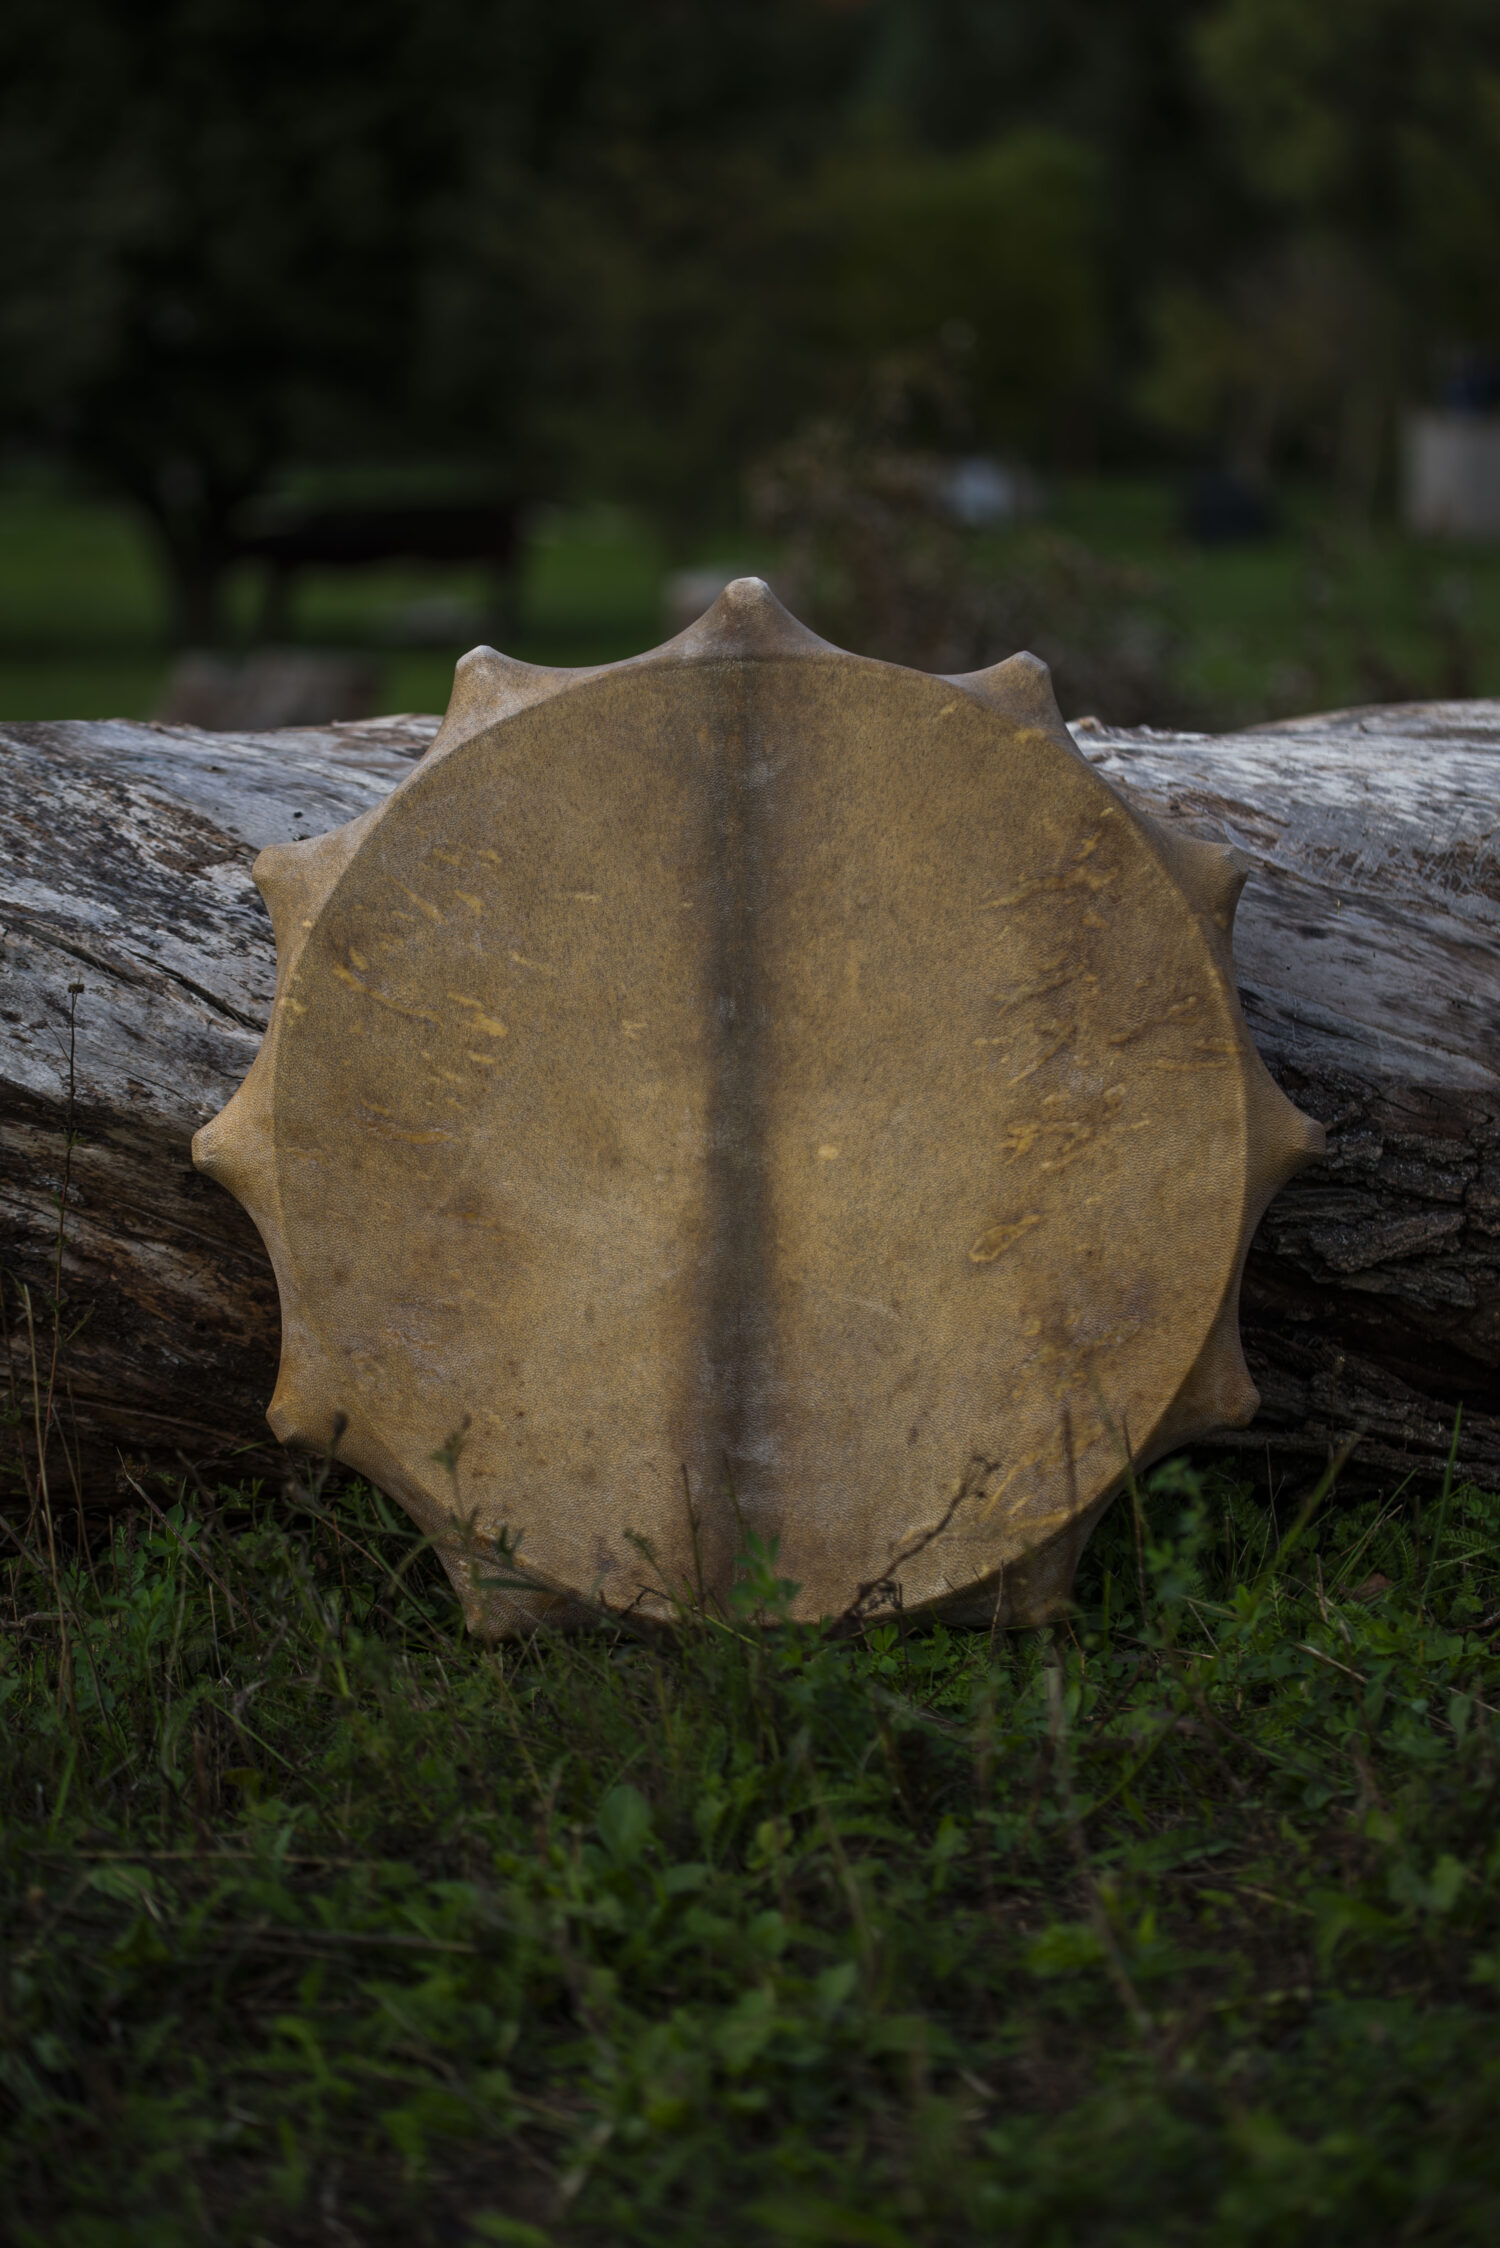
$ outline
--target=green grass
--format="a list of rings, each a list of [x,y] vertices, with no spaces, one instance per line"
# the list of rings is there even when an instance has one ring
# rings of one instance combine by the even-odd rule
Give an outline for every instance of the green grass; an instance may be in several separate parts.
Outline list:
[[[1156,598],[1176,641],[1176,677],[1206,722],[1226,726],[1356,703],[1411,700],[1434,696],[1500,695],[1500,547],[1419,540],[1386,525],[1361,525],[1335,513],[1314,494],[1293,492],[1283,500],[1276,536],[1215,550],[1191,547],[1176,533],[1176,500],[1168,487],[1141,482],[1091,480],[1062,487],[1051,520],[1102,554],[1136,564],[1156,582]]]
[[[1190,549],[1176,534],[1174,494],[1160,481],[1080,479],[1060,485],[1047,521],[1106,555],[1139,564],[1174,645],[1173,667],[1185,701],[1208,723],[1229,725],[1344,703],[1458,692],[1500,695],[1500,549],[1444,547],[1339,522],[1313,499],[1292,495],[1275,539],[1223,550]],[[35,476],[0,486],[0,719],[150,714],[168,670],[163,603],[149,548],[136,522],[122,511]],[[556,511],[536,523],[510,647],[527,660],[571,664],[613,660],[656,643],[664,629],[660,590],[669,560],[645,527],[615,509]],[[446,704],[455,657],[484,631],[489,589],[476,571],[386,567],[355,573],[308,573],[294,617],[295,636],[306,644],[377,649],[383,662],[382,709],[440,709]],[[400,638],[414,604],[436,600],[471,614],[434,647],[410,648]],[[699,562],[773,568],[773,549],[731,533],[702,547]],[[1024,566],[1028,529],[977,542],[981,556]],[[250,635],[259,591],[248,571],[232,590],[237,630]]]
[[[40,480],[0,485],[0,720],[149,715],[162,694],[170,664],[165,606],[149,543],[130,514]],[[670,564],[648,530],[617,510],[599,507],[543,517],[533,529],[512,652],[535,662],[577,664],[614,660],[655,644],[664,634],[661,587]],[[292,617],[295,640],[309,645],[378,650],[382,660],[382,710],[442,710],[449,696],[454,662],[475,640],[497,629],[486,613],[494,592],[480,570],[389,565],[352,572],[308,572]],[[401,645],[402,624],[415,604],[437,602],[472,615],[434,648]],[[255,574],[247,569],[230,589],[236,630],[249,639],[261,591]],[[756,542],[730,540],[705,550],[705,561],[753,568],[765,552]]]
[[[0,2206],[16,2248],[171,2248],[180,2243],[539,2243],[1116,2244],[1480,2243],[1500,2233],[1500,1845],[1496,1838],[1500,1499],[1463,1487],[1434,1505],[1329,1502],[1312,1520],[1176,1463],[1109,1517],[1087,1558],[1070,1624],[1012,1638],[878,1626],[852,1638],[779,1623],[774,1555],[751,1551],[731,1610],[643,1640],[611,1632],[491,1650],[466,1639],[432,1559],[368,1489],[159,1493],[85,1560],[67,1558],[38,1519],[0,1571]]]

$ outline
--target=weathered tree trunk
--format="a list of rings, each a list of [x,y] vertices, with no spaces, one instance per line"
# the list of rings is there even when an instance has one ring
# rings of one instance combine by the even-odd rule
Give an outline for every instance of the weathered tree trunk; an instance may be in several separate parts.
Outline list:
[[[248,871],[259,847],[340,824],[380,799],[429,743],[438,721],[415,717],[247,738],[120,722],[0,728],[0,1230],[13,1394],[30,1424],[33,1365],[48,1390],[59,1239],[62,1281],[57,1402],[94,1504],[118,1488],[122,1454],[263,1468],[273,1451],[263,1417],[278,1354],[276,1291],[256,1234],[234,1201],[191,1169],[188,1141],[240,1081],[258,1045],[275,981],[271,931]],[[1251,1030],[1284,1089],[1329,1127],[1329,1158],[1280,1196],[1261,1229],[1244,1288],[1245,1341],[1264,1407],[1238,1444],[1317,1459],[1351,1430],[1363,1431],[1356,1458],[1387,1474],[1442,1467],[1462,1402],[1461,1462],[1470,1473],[1500,1479],[1500,704],[1465,703],[1354,712],[1222,739],[1076,726],[1082,751],[1141,806],[1196,833],[1229,838],[1253,863],[1237,923],[1236,951]]]
[[[1360,1429],[1359,1462],[1388,1470],[1445,1464],[1461,1404],[1460,1463],[1475,1476],[1500,1479],[1500,702],[1466,702],[1360,709],[1221,738],[1075,726],[1081,748],[1133,801],[1193,833],[1230,840],[1252,863],[1236,922],[1235,953],[1248,1026],[1280,1085],[1328,1130],[1327,1160],[1298,1177],[1272,1204],[1252,1252],[1241,1303],[1246,1352],[1263,1407],[1236,1446],[1315,1454]]]
[[[259,1045],[274,987],[274,945],[249,869],[264,845],[327,830],[378,803],[432,739],[437,720],[411,719],[249,737],[123,722],[24,725],[0,729],[0,1248],[13,1393],[23,1404],[21,1437],[34,1448],[33,1375],[54,1392],[64,1438],[77,1447],[89,1500],[105,1504],[121,1486],[120,1459],[220,1460],[247,1447],[246,1471],[261,1470],[275,1450],[263,1417],[275,1375],[279,1325],[275,1285],[257,1234],[237,1204],[191,1168],[189,1138],[242,1078]],[[52,1385],[54,1272],[60,1235],[64,1346]],[[34,1335],[27,1330],[22,1285],[30,1294]]]

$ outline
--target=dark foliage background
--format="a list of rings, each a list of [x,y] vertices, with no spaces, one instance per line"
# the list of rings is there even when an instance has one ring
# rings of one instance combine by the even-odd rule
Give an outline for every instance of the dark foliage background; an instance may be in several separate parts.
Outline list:
[[[546,500],[609,496],[644,505],[671,541],[735,514],[745,466],[818,414],[839,414],[890,353],[941,352],[962,363],[963,412],[916,440],[1021,452],[1042,468],[1200,457],[1263,479],[1290,465],[1371,508],[1390,486],[1396,408],[1500,350],[1500,272],[1490,251],[1500,178],[1500,18],[1485,0],[1159,0],[761,0],[373,0],[365,8],[246,0],[11,0],[0,37],[0,427],[74,463],[146,518],[172,585],[180,637],[215,637],[235,518],[293,473],[377,463],[435,485]]]

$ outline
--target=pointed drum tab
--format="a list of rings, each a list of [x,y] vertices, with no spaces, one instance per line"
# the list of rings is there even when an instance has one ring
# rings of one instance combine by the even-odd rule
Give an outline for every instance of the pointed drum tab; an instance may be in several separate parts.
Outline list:
[[[732,657],[762,659],[825,655],[839,652],[793,616],[778,599],[768,584],[757,576],[732,580],[704,615],[656,653],[657,659],[671,655],[683,660]]]

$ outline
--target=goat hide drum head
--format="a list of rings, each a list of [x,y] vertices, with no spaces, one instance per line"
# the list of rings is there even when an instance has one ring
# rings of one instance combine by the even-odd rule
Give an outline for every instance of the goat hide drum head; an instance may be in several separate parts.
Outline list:
[[[951,681],[838,652],[796,623],[757,580],[742,580],[691,630],[649,656],[589,672],[541,671],[482,650],[465,659],[439,739],[382,806],[329,836],[264,852],[255,871],[274,916],[281,972],[271,1029],[243,1089],[195,1143],[195,1158],[247,1204],[275,1262],[285,1333],[271,1425],[287,1443],[330,1449],[400,1501],[441,1550],[477,1627],[498,1633],[600,1610],[664,1618],[679,1600],[724,1601],[749,1535],[771,1544],[804,1618],[934,1609],[960,1621],[1037,1623],[1065,1605],[1078,1552],[1128,1466],[1255,1410],[1236,1327],[1239,1270],[1268,1197],[1321,1143],[1259,1063],[1238,1009],[1228,939],[1241,870],[1229,849],[1180,837],[1131,809],[1076,750],[1034,658]]]

